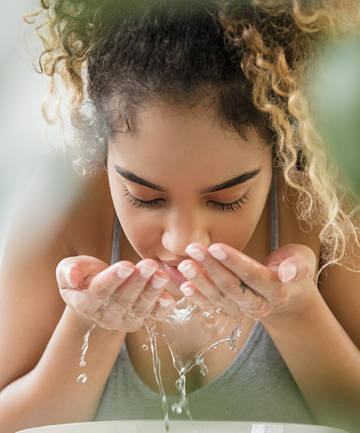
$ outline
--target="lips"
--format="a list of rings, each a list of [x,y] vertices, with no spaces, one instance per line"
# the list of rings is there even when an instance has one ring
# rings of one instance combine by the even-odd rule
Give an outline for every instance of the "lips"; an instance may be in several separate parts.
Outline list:
[[[176,267],[168,264],[160,260],[163,270],[168,274],[170,278],[173,282],[178,284],[182,284],[187,281],[189,281],[183,275],[180,271],[178,271]]]

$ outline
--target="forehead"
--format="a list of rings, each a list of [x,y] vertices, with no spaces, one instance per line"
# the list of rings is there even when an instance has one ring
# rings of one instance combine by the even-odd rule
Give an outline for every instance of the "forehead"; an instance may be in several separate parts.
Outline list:
[[[238,175],[242,171],[246,171],[254,166],[259,166],[269,159],[270,146],[264,143],[255,131],[249,131],[247,141],[236,132],[224,126],[214,110],[199,108],[187,108],[178,106],[158,105],[157,106],[141,110],[137,115],[135,124],[130,132],[117,134],[109,140],[109,155],[118,164],[137,174],[150,173],[155,170],[174,174],[180,170],[185,170],[189,173],[191,168],[195,171],[211,173],[225,171],[229,174]]]

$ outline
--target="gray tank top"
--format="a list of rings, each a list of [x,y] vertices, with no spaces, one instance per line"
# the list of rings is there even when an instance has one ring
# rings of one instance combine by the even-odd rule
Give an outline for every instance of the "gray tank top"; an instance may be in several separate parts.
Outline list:
[[[188,395],[189,407],[194,420],[205,420],[283,422],[314,424],[314,420],[290,372],[271,338],[261,323],[256,323],[246,343],[235,360],[222,375],[209,384]],[[113,367],[106,386],[96,415],[95,420],[162,419],[163,415],[160,395],[145,385],[134,370],[124,344]],[[274,174],[271,190],[271,250],[278,248],[278,231],[277,176]],[[112,263],[119,260],[121,227],[116,218],[113,239]],[[178,415],[169,410],[170,419],[188,419],[186,413]],[[180,396],[167,396],[169,408],[175,403],[179,402]]]

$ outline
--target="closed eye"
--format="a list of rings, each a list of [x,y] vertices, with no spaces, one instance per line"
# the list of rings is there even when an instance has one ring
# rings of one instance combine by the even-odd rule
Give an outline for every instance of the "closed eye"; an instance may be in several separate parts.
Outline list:
[[[126,191],[125,196],[127,196],[129,201],[134,207],[139,208],[156,208],[160,206],[165,200],[161,198],[147,201],[145,201],[138,199],[132,195],[131,195],[129,191]]]
[[[244,205],[248,199],[244,194],[241,198],[234,202],[230,203],[222,203],[214,201],[210,201],[208,202],[212,203],[215,209],[219,209],[223,211],[234,212],[238,210],[242,209],[242,205]]]
[[[149,208],[154,209],[162,206],[166,199],[161,198],[145,201],[137,198],[130,194],[130,192],[126,190],[124,195],[128,197],[128,201],[136,208]],[[214,208],[222,211],[233,212],[242,209],[242,205],[244,205],[248,199],[245,194],[242,197],[234,202],[228,203],[223,203],[210,200],[208,201]]]

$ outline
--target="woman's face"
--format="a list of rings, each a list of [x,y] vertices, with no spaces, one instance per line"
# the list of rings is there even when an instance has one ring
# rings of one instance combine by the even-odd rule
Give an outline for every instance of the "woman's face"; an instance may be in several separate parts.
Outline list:
[[[124,232],[135,250],[141,257],[154,259],[171,277],[167,290],[176,297],[182,296],[178,286],[186,280],[175,267],[188,257],[184,249],[192,242],[201,242],[207,246],[218,242],[227,244],[241,251],[250,239],[263,211],[270,187],[272,174],[272,153],[270,147],[265,145],[255,133],[247,142],[236,133],[225,130],[214,112],[200,109],[183,109],[166,105],[145,109],[137,117],[136,128],[129,133],[121,132],[109,140],[108,173],[113,202]]]

